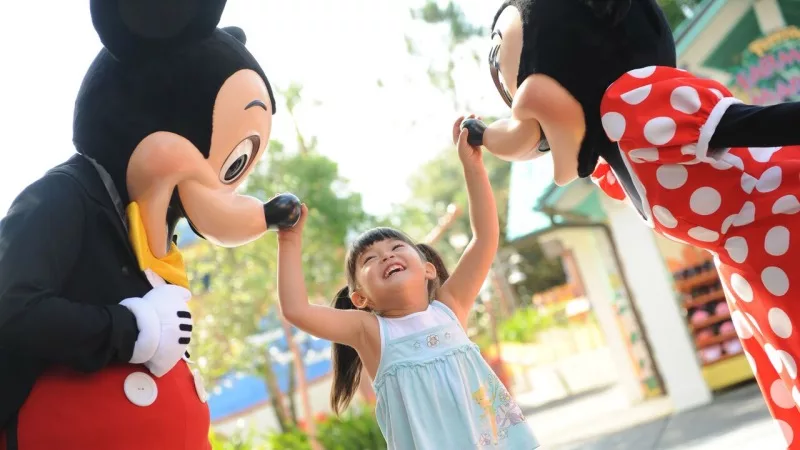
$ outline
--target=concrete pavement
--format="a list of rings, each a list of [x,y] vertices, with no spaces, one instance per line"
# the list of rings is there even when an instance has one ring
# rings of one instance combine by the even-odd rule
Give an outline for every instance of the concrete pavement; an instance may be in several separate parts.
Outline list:
[[[712,403],[694,410],[672,415],[669,400],[664,398],[647,401],[633,407],[626,406],[623,393],[616,387],[595,390],[583,395],[535,408],[529,408],[526,413],[545,450],[744,450],[779,450],[785,448],[780,432],[770,417],[757,386],[751,383],[718,395]]]

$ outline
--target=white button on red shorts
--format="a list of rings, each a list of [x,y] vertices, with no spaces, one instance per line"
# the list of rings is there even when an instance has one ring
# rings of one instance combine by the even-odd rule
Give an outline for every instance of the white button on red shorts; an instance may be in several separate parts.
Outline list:
[[[124,391],[127,398],[130,402],[138,406],[145,407],[152,405],[155,401],[158,395],[158,389],[155,380],[147,374],[142,372],[134,372],[127,376],[124,382]]]
[[[195,388],[198,396],[202,403],[206,403],[208,396],[207,391],[205,390],[203,381],[201,375],[197,369],[193,369],[192,373],[194,380]]]

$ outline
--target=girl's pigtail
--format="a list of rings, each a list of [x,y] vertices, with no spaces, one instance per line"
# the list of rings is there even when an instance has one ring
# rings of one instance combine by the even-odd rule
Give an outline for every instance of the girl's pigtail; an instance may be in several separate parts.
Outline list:
[[[337,415],[346,409],[356,392],[360,381],[362,363],[356,351],[352,347],[342,344],[334,343],[332,349],[333,373],[333,387],[331,391],[331,406],[333,410]],[[337,293],[333,303],[335,309],[346,310],[357,309],[350,297],[349,287],[345,287]]]
[[[416,245],[417,249],[421,252],[425,259],[435,267],[438,279],[429,281],[428,288],[429,293],[432,297],[437,289],[442,286],[449,277],[449,273],[442,258],[436,250],[428,244],[421,243]]]

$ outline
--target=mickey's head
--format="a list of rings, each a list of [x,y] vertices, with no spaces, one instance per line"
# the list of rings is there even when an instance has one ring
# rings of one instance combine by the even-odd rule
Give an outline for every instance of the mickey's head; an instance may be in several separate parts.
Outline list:
[[[554,177],[559,184],[569,182],[577,176],[586,177],[592,173],[601,155],[613,165],[619,159],[617,147],[605,137],[600,119],[600,102],[605,91],[612,82],[629,70],[650,65],[675,66],[675,49],[671,31],[655,0],[507,0],[499,8],[492,25],[493,46],[490,55],[490,65],[495,83],[501,95],[512,108],[514,116],[537,120],[547,138],[554,161]]]
[[[168,210],[174,215],[185,215],[197,233],[218,244],[235,245],[250,241],[286,217],[271,217],[268,225],[264,205],[255,199],[235,194],[235,189],[243,182],[265,150],[269,140],[275,103],[268,80],[258,63],[246,49],[244,32],[238,28],[217,28],[226,0],[91,0],[91,12],[94,25],[104,46],[87,73],[77,99],[74,122],[74,141],[79,152],[94,159],[110,173],[125,203],[135,202],[139,205],[152,250],[165,249],[168,241],[165,225]],[[299,205],[292,204],[286,214],[299,213]]]

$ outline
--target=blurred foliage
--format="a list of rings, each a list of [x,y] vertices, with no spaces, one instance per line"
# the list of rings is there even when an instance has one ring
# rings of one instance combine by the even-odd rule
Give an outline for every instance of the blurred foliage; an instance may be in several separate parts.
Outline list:
[[[318,439],[324,450],[383,450],[388,447],[382,435],[375,416],[374,410],[368,407],[361,406],[357,408],[350,408],[349,412],[339,417],[330,415],[321,415],[316,418]],[[270,435],[268,441],[273,449],[290,450],[310,450],[311,448],[308,442],[308,436],[301,426],[284,433],[278,433]]]
[[[265,379],[280,424],[285,427],[294,421],[285,415],[280,403],[282,396],[279,390],[273,369],[275,363],[264,340],[252,338],[260,333],[278,328],[281,320],[276,316],[277,294],[277,242],[275,234],[271,232],[249,244],[235,248],[221,248],[202,241],[188,250],[187,265],[194,292],[203,298],[194,304],[197,335],[193,350],[200,362],[201,371],[212,385],[226,374],[235,371],[258,375]],[[348,192],[346,180],[339,175],[337,163],[322,155],[316,149],[316,140],[304,141],[301,136],[298,140],[299,152],[287,152],[281,143],[272,140],[264,157],[242,187],[243,194],[266,200],[280,192],[292,192],[309,205],[310,211],[304,234],[304,250],[303,254],[310,299],[321,300],[333,295],[343,282],[342,273],[345,239],[350,230],[365,222],[366,216],[362,208],[360,194]],[[288,107],[295,107],[300,89],[294,86],[289,88]]]
[[[686,12],[694,9],[700,2],[700,0],[657,0],[662,9],[673,32],[687,17]]]
[[[538,308],[530,307],[517,309],[514,314],[499,325],[498,330],[501,341],[507,342],[524,343],[533,343],[537,341],[539,333],[554,326],[556,322],[552,314],[548,314],[548,312]]]

